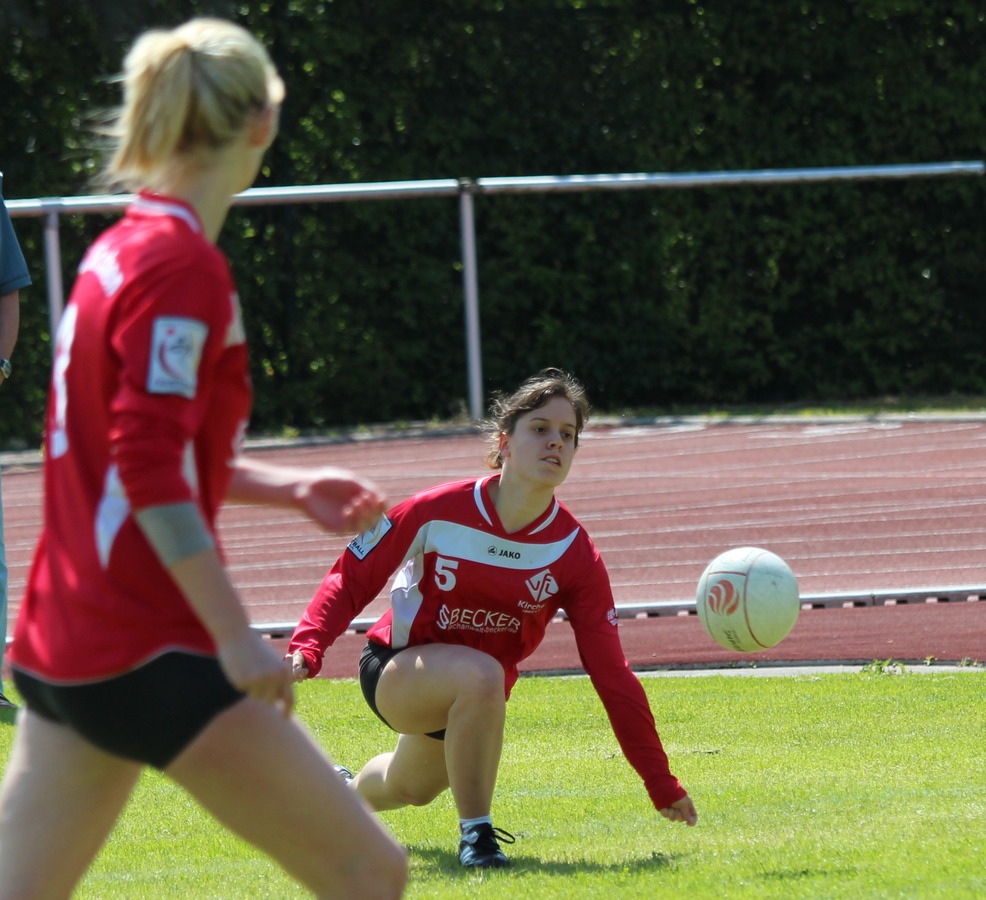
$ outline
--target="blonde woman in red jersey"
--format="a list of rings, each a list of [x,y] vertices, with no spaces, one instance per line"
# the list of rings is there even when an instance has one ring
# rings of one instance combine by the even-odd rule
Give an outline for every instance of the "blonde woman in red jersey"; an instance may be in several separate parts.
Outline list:
[[[227,826],[268,854],[318,897],[391,898],[401,895],[407,877],[405,854],[333,770],[330,762],[294,718],[291,670],[250,627],[216,545],[215,520],[224,498],[294,507],[328,530],[350,532],[373,526],[384,504],[374,485],[345,470],[283,468],[252,463],[238,453],[251,402],[243,328],[231,275],[215,243],[234,195],[251,184],[276,130],[283,86],[262,46],[242,28],[220,20],[198,19],[170,31],[147,32],[125,59],[124,96],[109,173],[121,186],[141,191],[124,218],[96,241],[83,263],[58,331],[47,422],[44,525],[10,652],[15,682],[25,702],[0,797],[0,898],[69,897],[98,852],[146,764],[164,771]]]

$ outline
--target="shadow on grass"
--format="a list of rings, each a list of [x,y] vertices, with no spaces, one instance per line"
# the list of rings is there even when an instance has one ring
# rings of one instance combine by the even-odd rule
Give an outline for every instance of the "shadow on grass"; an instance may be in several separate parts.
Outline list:
[[[461,879],[502,875],[513,876],[528,874],[550,875],[562,877],[583,874],[622,872],[630,874],[670,868],[678,859],[677,855],[656,853],[640,858],[604,864],[587,860],[550,860],[509,853],[510,867],[503,869],[466,869],[458,863],[457,855],[452,851],[430,847],[421,847],[413,845],[406,846],[413,863],[415,859],[422,861],[428,869],[453,879]]]
[[[796,880],[804,878],[819,878],[850,877],[859,873],[853,868],[842,867],[834,869],[829,868],[813,869],[806,868],[791,870],[775,870],[759,873],[758,877],[767,880],[775,880],[779,881]]]
[[[4,709],[0,709],[0,725],[14,725],[17,713],[17,709],[2,708]]]

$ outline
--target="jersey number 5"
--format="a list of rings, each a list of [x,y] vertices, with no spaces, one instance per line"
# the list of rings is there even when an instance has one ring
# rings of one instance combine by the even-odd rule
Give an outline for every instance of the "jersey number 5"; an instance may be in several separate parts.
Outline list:
[[[438,587],[444,591],[450,591],[454,589],[456,582],[455,570],[458,566],[458,561],[439,557],[436,559],[435,574],[435,580]]]

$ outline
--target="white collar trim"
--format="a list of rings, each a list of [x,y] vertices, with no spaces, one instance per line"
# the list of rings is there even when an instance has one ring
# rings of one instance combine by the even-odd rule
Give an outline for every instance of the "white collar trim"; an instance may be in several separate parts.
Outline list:
[[[140,212],[151,215],[172,216],[183,220],[198,234],[202,234],[202,225],[197,216],[188,208],[181,204],[161,199],[141,196],[134,201],[134,205]]]

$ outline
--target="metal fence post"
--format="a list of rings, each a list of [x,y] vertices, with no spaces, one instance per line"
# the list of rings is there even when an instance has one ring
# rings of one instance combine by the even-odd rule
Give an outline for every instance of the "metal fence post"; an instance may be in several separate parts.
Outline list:
[[[476,189],[475,182],[468,179],[460,179],[460,228],[462,249],[466,336],[466,346],[470,415],[474,422],[483,418],[482,375],[478,282],[475,231],[475,219],[473,195]]]
[[[64,308],[64,293],[61,263],[59,226],[59,214],[57,209],[49,209],[45,215],[45,223],[44,232],[48,306],[51,331],[53,337]],[[54,353],[54,340],[52,340],[52,353]]]

